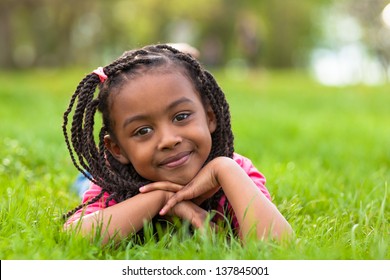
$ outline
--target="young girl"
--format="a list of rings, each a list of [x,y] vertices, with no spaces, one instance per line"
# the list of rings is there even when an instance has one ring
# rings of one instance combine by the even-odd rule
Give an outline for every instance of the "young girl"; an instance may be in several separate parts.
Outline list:
[[[80,230],[83,235],[91,234],[99,227],[104,243],[111,238],[123,238],[142,229],[144,222],[160,216],[174,216],[188,221],[196,228],[203,229],[210,211],[233,215],[232,224],[244,241],[251,233],[260,238],[281,238],[292,233],[291,227],[272,202],[265,186],[265,179],[246,157],[234,153],[229,108],[223,93],[211,74],[201,67],[193,57],[167,45],[153,45],[125,53],[108,66],[99,68],[86,76],[79,84],[64,115],[63,131],[71,158],[77,169],[92,181],[91,187],[84,194],[83,203],[67,214],[68,219],[64,227],[70,230]],[[98,142],[95,141],[94,121],[96,110],[102,112],[102,126],[98,134]],[[73,117],[70,130],[68,126],[68,118],[73,111]],[[97,85],[100,89],[98,96],[94,95]],[[222,216],[215,215],[213,222]]]

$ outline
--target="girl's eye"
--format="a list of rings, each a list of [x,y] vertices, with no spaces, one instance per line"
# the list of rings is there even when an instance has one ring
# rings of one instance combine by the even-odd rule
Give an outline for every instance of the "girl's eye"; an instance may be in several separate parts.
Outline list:
[[[190,115],[189,113],[183,113],[176,115],[174,119],[175,121],[179,121],[179,122],[184,120],[188,118]]]
[[[136,136],[143,136],[151,132],[153,130],[149,127],[143,127],[139,129],[133,134]]]

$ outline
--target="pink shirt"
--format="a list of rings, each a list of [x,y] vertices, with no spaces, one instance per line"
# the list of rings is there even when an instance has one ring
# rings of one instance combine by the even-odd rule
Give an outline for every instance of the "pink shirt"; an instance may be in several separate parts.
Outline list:
[[[234,153],[233,159],[238,163],[240,167],[244,170],[253,181],[262,193],[270,200],[271,200],[270,194],[265,186],[266,179],[256,168],[249,159],[245,157],[238,154]],[[106,208],[105,202],[109,196],[108,192],[104,194],[102,198],[96,202],[89,205],[85,208],[79,210],[73,215],[68,219],[67,223],[70,223],[78,219],[83,215],[87,215],[100,210]],[[84,194],[82,202],[84,203],[92,199],[98,195],[101,191],[101,187],[95,184],[91,183],[90,187]],[[239,226],[237,219],[234,214],[231,204],[227,203],[228,211],[232,216],[232,227],[237,230]],[[224,213],[224,206],[226,201],[226,197],[224,194],[220,199],[217,209],[216,208],[217,213]],[[114,200],[110,200],[108,206],[109,207],[118,203]]]

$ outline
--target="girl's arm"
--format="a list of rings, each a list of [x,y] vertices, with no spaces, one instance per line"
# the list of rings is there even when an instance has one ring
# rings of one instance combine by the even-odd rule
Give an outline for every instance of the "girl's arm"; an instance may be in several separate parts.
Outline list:
[[[139,194],[122,202],[84,216],[78,220],[65,225],[66,230],[76,230],[83,235],[93,235],[98,232],[103,238],[103,244],[107,243],[112,238],[118,240],[132,233],[135,233],[141,229],[145,222],[151,221],[153,217],[157,215],[159,211],[173,194],[165,191],[158,190],[149,193]],[[201,228],[206,217],[206,211],[189,201],[185,201],[172,208],[168,215],[175,215],[182,219],[188,220],[194,227]]]
[[[190,183],[171,197],[159,213],[162,215],[166,214],[168,210],[182,200],[189,200],[203,194],[217,189],[221,186],[235,213],[239,223],[241,237],[245,239],[252,234],[256,234],[257,238],[261,239],[269,237],[279,239],[292,234],[292,228],[273,203],[269,201],[266,197],[257,187],[241,167],[232,159],[225,157],[218,157],[206,165]]]

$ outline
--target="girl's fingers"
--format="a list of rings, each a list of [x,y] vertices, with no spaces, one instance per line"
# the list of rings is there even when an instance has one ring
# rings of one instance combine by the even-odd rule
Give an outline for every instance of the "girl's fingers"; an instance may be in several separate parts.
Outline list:
[[[164,207],[160,210],[159,214],[162,215],[164,215],[172,208],[178,203],[185,200],[189,200],[194,198],[195,197],[193,191],[187,186],[176,193],[170,198],[168,200]]]
[[[176,194],[175,194],[168,200],[164,207],[160,210],[159,215],[163,216],[163,215],[167,214],[170,210],[172,208],[178,203],[184,200],[181,198]]]
[[[141,193],[145,193],[156,190],[161,190],[173,192],[177,192],[183,188],[181,185],[166,181],[159,181],[161,182],[157,182],[151,183],[141,187],[139,190]]]
[[[159,215],[162,216],[163,216],[169,212],[171,208],[177,204],[177,202],[174,202],[170,203],[170,199],[167,204],[159,211]]]

